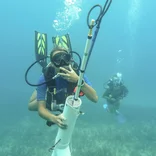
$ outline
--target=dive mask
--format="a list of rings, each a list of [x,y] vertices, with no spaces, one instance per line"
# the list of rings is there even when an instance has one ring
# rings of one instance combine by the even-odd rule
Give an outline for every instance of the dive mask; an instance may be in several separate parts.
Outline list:
[[[51,60],[56,67],[67,66],[70,64],[71,59],[71,55],[69,53],[61,52],[56,54],[52,57],[52,59]]]

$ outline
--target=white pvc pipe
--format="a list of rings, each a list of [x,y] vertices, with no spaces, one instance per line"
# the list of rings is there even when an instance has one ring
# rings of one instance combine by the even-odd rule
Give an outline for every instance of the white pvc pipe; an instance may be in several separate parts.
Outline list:
[[[72,95],[67,97],[63,113],[63,115],[66,119],[64,123],[68,125],[67,129],[63,129],[59,128],[55,141],[55,143],[59,141],[57,140],[61,140],[59,142],[54,149],[51,156],[71,156],[71,154],[69,146],[76,121],[80,113],[80,107],[82,103],[81,99],[79,97],[78,100],[74,100],[74,96]]]

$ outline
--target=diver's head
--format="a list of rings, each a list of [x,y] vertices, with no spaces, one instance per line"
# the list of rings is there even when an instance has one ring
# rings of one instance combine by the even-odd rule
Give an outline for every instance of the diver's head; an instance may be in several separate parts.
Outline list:
[[[61,47],[56,47],[51,51],[50,55],[50,59],[52,64],[54,64],[54,66],[58,68],[61,67],[65,66],[69,66],[69,65],[71,62],[71,55],[68,50],[65,49]]]
[[[114,85],[119,85],[122,81],[122,74],[118,72],[119,73],[117,73],[112,77],[112,81]]]

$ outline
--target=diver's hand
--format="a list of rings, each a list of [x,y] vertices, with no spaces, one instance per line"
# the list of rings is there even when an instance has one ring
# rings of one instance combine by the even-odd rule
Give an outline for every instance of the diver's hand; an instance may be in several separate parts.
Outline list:
[[[64,79],[65,79],[70,82],[76,83],[78,81],[79,77],[76,73],[72,68],[70,64],[69,67],[70,70],[68,70],[62,67],[60,67],[60,71],[61,70],[65,73],[57,73]]]
[[[64,114],[60,114],[60,115],[54,117],[53,122],[57,124],[60,128],[65,129],[67,128],[67,125],[63,122],[66,120],[64,116],[62,115]]]
[[[114,98],[110,98],[111,102],[116,102],[116,99]]]

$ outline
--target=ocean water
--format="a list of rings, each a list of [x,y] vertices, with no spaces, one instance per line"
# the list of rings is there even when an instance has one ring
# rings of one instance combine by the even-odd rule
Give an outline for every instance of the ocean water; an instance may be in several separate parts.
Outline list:
[[[155,97],[156,79],[156,69],[155,71],[156,61],[155,46],[156,36],[155,27],[156,29],[155,10],[156,1],[126,0],[122,0],[118,1],[112,0],[112,4],[102,20],[95,44],[85,72],[97,93],[99,98],[98,102],[95,104],[91,102],[85,97],[82,98],[82,102],[81,111],[86,113],[84,115],[80,115],[77,121],[73,134],[70,145],[72,156],[88,156],[92,155],[101,156],[156,156],[156,101]],[[53,151],[48,151],[54,144],[58,128],[56,125],[50,127],[46,126],[46,121],[39,117],[38,112],[30,112],[28,109],[28,102],[31,95],[35,88],[30,86],[26,83],[24,78],[26,70],[35,60],[35,31],[46,33],[48,38],[48,54],[53,47],[51,40],[52,36],[61,35],[69,33],[73,50],[79,53],[82,58],[88,34],[87,15],[93,5],[100,4],[103,8],[105,1],[101,0],[65,0],[43,1],[31,0],[25,1],[13,0],[0,1],[0,32],[1,36],[0,40],[1,50],[0,65],[1,75],[0,84],[1,88],[0,117],[0,156],[15,156],[19,155],[24,156],[50,156]],[[123,123],[119,123],[114,116],[104,110],[103,105],[106,101],[102,97],[104,90],[104,85],[112,75],[117,72],[122,72],[124,83],[128,88],[129,92],[126,98],[121,103],[120,111],[127,120]],[[41,73],[41,67],[37,65],[31,69],[28,77],[30,82],[36,83]],[[100,13],[97,7],[91,14],[90,19],[96,19]],[[93,34],[97,28],[94,27]]]

